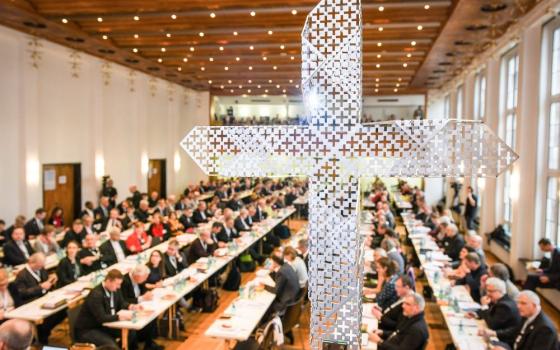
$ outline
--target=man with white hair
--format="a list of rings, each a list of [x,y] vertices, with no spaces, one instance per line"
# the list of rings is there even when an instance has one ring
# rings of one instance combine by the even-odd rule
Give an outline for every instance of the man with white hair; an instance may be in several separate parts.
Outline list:
[[[0,350],[25,350],[29,349],[33,338],[33,329],[31,323],[27,321],[17,319],[13,319],[7,321],[0,325]]]
[[[450,257],[454,261],[459,260],[460,250],[464,247],[465,243],[463,236],[458,232],[458,227],[454,224],[448,224],[445,229],[445,237],[443,241],[444,253]]]
[[[15,288],[17,292],[16,307],[33,301],[41,297],[49,291],[53,289],[56,282],[56,275],[49,276],[45,268],[45,255],[42,253],[33,253],[24,268],[18,273],[14,283]],[[65,316],[65,311],[60,311],[48,317],[37,327],[38,333],[38,339],[40,343],[46,345],[51,332],[53,328],[64,320]]]
[[[476,234],[471,234],[466,236],[466,245],[471,248],[479,255],[481,262],[482,265],[486,266],[486,259],[484,251],[482,248],[483,238],[479,235],[475,233]]]
[[[121,229],[117,227],[110,228],[109,235],[110,239],[101,244],[99,248],[99,251],[101,255],[101,260],[106,266],[110,266],[119,262],[124,261],[129,253],[126,247],[126,243],[120,237],[121,233]]]
[[[556,350],[558,347],[557,330],[552,322],[544,313],[541,309],[539,297],[534,291],[524,290],[518,294],[517,304],[520,314],[523,319],[523,324],[514,331],[512,337],[515,341],[512,347],[502,342],[496,343],[492,350],[502,350],[506,349],[523,350]]]
[[[382,331],[377,331],[369,335],[369,340],[377,344],[377,350],[384,350],[402,349],[413,350],[423,350],[428,340],[429,334],[427,325],[424,318],[424,312],[425,302],[423,297],[417,293],[410,293],[404,297],[402,305],[403,315],[397,326],[396,330],[389,334],[386,338],[382,336]]]
[[[124,275],[120,291],[125,301],[131,304],[140,304],[145,301],[149,301],[153,299],[153,295],[151,291],[148,291],[145,283],[149,275],[150,269],[145,265],[141,264],[135,266],[128,274]],[[157,350],[161,350],[164,348],[153,341],[157,336],[157,325],[155,320],[151,322],[138,332],[137,336],[139,342],[145,342],[144,349]]]
[[[515,340],[512,336],[512,330],[518,328],[521,324],[521,316],[514,300],[507,295],[506,283],[500,279],[495,277],[491,277],[486,280],[486,295],[481,298],[482,308],[475,315],[485,321],[489,329],[481,332],[489,336],[496,336],[502,341],[511,346]],[[467,315],[473,317],[472,312]]]

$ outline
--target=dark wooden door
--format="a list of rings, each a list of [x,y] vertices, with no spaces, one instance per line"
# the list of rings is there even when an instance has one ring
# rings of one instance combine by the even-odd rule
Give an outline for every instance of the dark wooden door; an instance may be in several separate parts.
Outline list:
[[[161,197],[166,197],[166,159],[149,159],[148,184],[148,194],[154,191],[157,191]]]
[[[53,208],[60,207],[63,209],[65,226],[70,226],[73,219],[79,216],[81,201],[81,164],[45,164],[43,167],[43,205],[49,216]]]

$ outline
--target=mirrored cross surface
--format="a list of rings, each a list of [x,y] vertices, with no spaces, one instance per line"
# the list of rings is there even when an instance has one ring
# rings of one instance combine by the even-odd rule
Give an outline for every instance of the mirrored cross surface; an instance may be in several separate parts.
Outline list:
[[[482,123],[471,121],[441,120],[409,120],[363,125],[359,123],[361,112],[361,5],[359,0],[323,0],[308,16],[302,35],[302,86],[307,115],[308,126],[208,127],[195,127],[180,144],[208,175],[255,177],[278,176],[307,176],[309,180],[309,214],[310,264],[309,296],[311,303],[311,348],[320,350],[325,341],[345,343],[349,349],[358,349],[360,340],[362,273],[361,249],[362,245],[358,228],[359,192],[359,178],[366,176],[420,176],[431,177],[454,176],[497,176],[518,158],[515,152],[496,136]]]

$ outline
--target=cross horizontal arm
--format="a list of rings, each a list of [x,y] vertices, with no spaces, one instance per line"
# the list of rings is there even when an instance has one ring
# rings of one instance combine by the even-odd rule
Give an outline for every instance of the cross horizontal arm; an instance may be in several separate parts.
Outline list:
[[[180,144],[207,174],[227,176],[295,176],[316,174],[326,161],[340,162],[343,176],[422,176],[429,177],[452,176],[497,176],[518,158],[517,154],[501,140],[486,126],[480,122],[448,120],[411,120],[358,125],[349,129],[326,131],[311,127],[289,126],[227,127],[195,127]]]

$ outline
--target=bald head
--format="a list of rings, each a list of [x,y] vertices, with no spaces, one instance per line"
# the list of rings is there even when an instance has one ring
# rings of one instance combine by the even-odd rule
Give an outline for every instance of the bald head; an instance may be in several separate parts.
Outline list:
[[[27,321],[16,319],[11,319],[0,325],[0,350],[25,350],[29,349],[32,339],[32,325]]]

